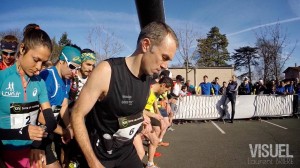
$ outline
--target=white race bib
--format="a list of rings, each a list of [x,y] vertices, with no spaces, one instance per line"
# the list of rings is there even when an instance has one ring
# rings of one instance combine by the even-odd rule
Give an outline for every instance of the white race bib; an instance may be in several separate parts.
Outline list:
[[[116,139],[124,141],[127,141],[133,138],[136,133],[140,127],[144,119],[142,113],[140,113],[132,116],[122,117],[118,118],[119,123],[119,127],[118,131],[114,134],[113,135]]]
[[[16,129],[24,127],[30,124],[35,125],[36,125],[37,118],[38,112],[40,108],[39,102],[35,101],[36,102],[24,103],[11,103],[10,105],[10,109],[11,129]]]

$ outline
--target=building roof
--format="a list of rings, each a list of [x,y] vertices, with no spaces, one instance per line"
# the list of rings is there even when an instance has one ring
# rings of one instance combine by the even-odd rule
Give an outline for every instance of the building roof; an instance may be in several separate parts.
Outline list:
[[[233,69],[235,68],[231,65],[227,65],[229,66],[221,66],[207,67],[198,67],[195,69]],[[168,69],[187,69],[184,67],[178,67],[172,66],[174,67],[168,67]],[[188,69],[194,69],[192,68],[188,67],[190,68]]]
[[[292,70],[300,72],[300,67],[289,67],[284,71],[283,72],[283,73],[287,73],[287,71]]]

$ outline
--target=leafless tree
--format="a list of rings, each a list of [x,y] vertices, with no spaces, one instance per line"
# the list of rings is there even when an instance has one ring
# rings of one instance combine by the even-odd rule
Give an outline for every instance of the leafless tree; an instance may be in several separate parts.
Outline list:
[[[23,38],[22,31],[20,29],[16,28],[15,29],[11,29],[4,31],[0,32],[0,38],[1,40],[4,36],[8,35],[12,35],[16,36],[19,42],[21,42],[22,38]]]
[[[199,34],[191,27],[186,24],[185,27],[186,28],[178,28],[176,32],[179,42],[178,54],[179,53],[181,59],[179,59],[180,64],[182,64],[186,69],[186,78],[184,79],[188,80],[188,73],[192,71],[195,66],[195,57],[197,56],[196,47],[197,42],[197,38],[199,38]]]
[[[97,55],[98,59],[96,60],[101,61],[110,58],[115,57],[119,54],[124,50],[124,45],[118,40],[114,34],[107,31],[106,30],[103,26],[99,26],[92,28],[89,33],[87,38],[88,42],[91,46],[91,49],[95,51]]]
[[[281,29],[280,24],[276,24],[275,26],[270,26],[260,29],[260,32],[256,32],[257,44],[256,44],[259,49],[259,55],[260,55],[262,59],[263,69],[263,75],[264,81],[269,80],[274,78],[277,80],[279,80],[285,64],[286,62],[291,56],[297,44],[297,42],[290,48],[288,48],[289,44],[288,39],[286,33],[283,33]]]

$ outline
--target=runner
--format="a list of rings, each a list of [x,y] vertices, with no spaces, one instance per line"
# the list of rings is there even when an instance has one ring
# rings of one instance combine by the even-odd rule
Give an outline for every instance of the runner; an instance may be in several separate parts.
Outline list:
[[[16,59],[15,58],[17,51],[18,44],[18,40],[15,36],[11,35],[7,35],[3,37],[0,43],[1,55],[2,62],[1,60],[0,65],[0,70],[3,70],[7,68],[8,67],[12,66],[15,62]]]
[[[71,110],[80,93],[88,78],[95,66],[96,62],[96,56],[95,52],[90,49],[85,48],[81,52],[81,64],[80,68],[76,73],[73,79],[72,80],[71,88],[69,96],[70,103],[69,104],[69,109]],[[65,151],[65,164],[69,164],[69,166],[75,165],[81,167],[88,167],[85,159],[75,139],[71,140],[67,147]]]
[[[83,86],[86,82],[88,78],[95,66],[96,60],[96,56],[95,52],[89,49],[83,49],[81,52],[81,65],[79,69],[76,73],[72,81],[72,83],[70,93],[70,101],[73,102],[78,98],[79,94],[81,91]]]
[[[150,117],[150,121],[153,129],[155,131],[148,132],[143,134],[150,140],[149,148],[148,153],[149,151],[148,158],[148,162],[146,168],[159,168],[154,164],[153,160],[155,155],[156,149],[159,145],[164,145],[168,147],[169,143],[162,142],[162,139],[164,134],[166,130],[169,125],[168,120],[167,123],[164,119],[164,116],[162,116],[158,107],[157,101],[159,96],[168,91],[170,91],[173,86],[173,81],[171,78],[167,77],[163,77],[157,82],[151,86],[150,92],[145,109],[143,113],[147,116]],[[135,147],[139,150],[143,150],[144,149],[139,149],[140,145],[139,145]]]
[[[83,88],[75,105],[71,116],[75,137],[83,152],[90,167],[94,168],[109,167],[140,168],[143,166],[132,143],[134,137],[138,129],[143,121],[142,112],[146,104],[149,93],[150,85],[150,75],[157,73],[163,68],[167,68],[168,62],[173,59],[178,45],[178,41],[174,32],[168,25],[158,22],[153,22],[143,28],[137,41],[137,48],[133,54],[129,57],[123,58],[114,58],[101,62],[93,71],[86,84]],[[84,117],[88,114],[86,119],[87,127],[85,126]]]
[[[47,61],[49,59],[52,48],[51,40],[47,34],[47,33],[40,29],[28,28],[26,30],[24,38],[19,47],[19,58],[14,65],[0,72],[0,88],[1,92],[0,99],[0,116],[1,120],[0,125],[0,129],[10,130],[12,135],[14,135],[16,139],[22,139],[20,140],[2,140],[1,156],[7,168],[18,167],[30,168],[30,158],[34,160],[35,166],[42,166],[43,153],[41,150],[31,149],[31,144],[35,148],[41,145],[39,141],[30,142],[28,135],[28,129],[31,127],[30,124],[35,125],[37,119],[38,111],[42,108],[42,113],[46,120],[45,126],[47,132],[51,132],[57,127],[53,123],[54,117],[48,101],[47,94],[44,81],[38,76],[42,66],[42,63]]]
[[[41,72],[40,74],[41,78],[45,81],[47,87],[48,97],[53,111],[55,116],[58,120],[57,124],[59,124],[56,130],[54,131],[56,134],[47,136],[47,139],[43,140],[43,144],[46,145],[46,151],[45,149],[47,163],[47,167],[61,167],[57,159],[58,158],[62,163],[64,159],[61,155],[63,152],[64,144],[69,142],[73,137],[73,131],[71,127],[69,118],[70,116],[68,108],[68,102],[70,87],[71,78],[73,78],[73,73],[80,67],[81,61],[81,49],[75,45],[65,45],[60,54],[59,59],[54,66]],[[51,148],[53,140],[55,143],[55,149]],[[58,157],[55,157],[54,151],[55,151]]]

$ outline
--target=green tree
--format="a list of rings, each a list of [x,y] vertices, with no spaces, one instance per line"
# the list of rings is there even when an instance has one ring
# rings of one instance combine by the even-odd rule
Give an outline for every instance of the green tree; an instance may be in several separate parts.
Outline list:
[[[64,32],[61,37],[58,43],[60,46],[64,46],[68,44],[71,44],[71,40],[69,39],[68,38],[68,34],[65,32]]]
[[[0,32],[0,38],[1,40],[4,36],[9,35],[14,35],[18,40],[20,44],[22,39],[23,39],[23,35],[21,30],[17,28],[14,29],[10,29],[5,31]]]
[[[57,61],[61,51],[64,46],[68,44],[71,44],[71,40],[69,38],[68,40],[68,35],[65,31],[61,36],[59,41],[57,42],[55,37],[53,38],[52,39],[53,50],[51,54],[50,60],[53,62],[56,62]]]
[[[208,34],[206,38],[198,39],[197,50],[199,53],[200,57],[198,60],[198,65],[207,67],[212,66],[222,66],[227,65],[225,62],[229,60],[230,56],[227,49],[228,43],[228,42],[227,38],[225,34],[221,34],[218,27],[212,27]]]
[[[252,71],[251,67],[253,66],[257,66],[259,64],[258,59],[260,58],[258,54],[257,54],[258,52],[256,47],[244,46],[246,47],[240,47],[239,49],[235,49],[236,52],[231,56],[231,59],[234,60],[234,69],[236,70],[240,70],[245,69],[249,71],[243,75],[248,76],[249,76],[251,82],[252,78]]]

